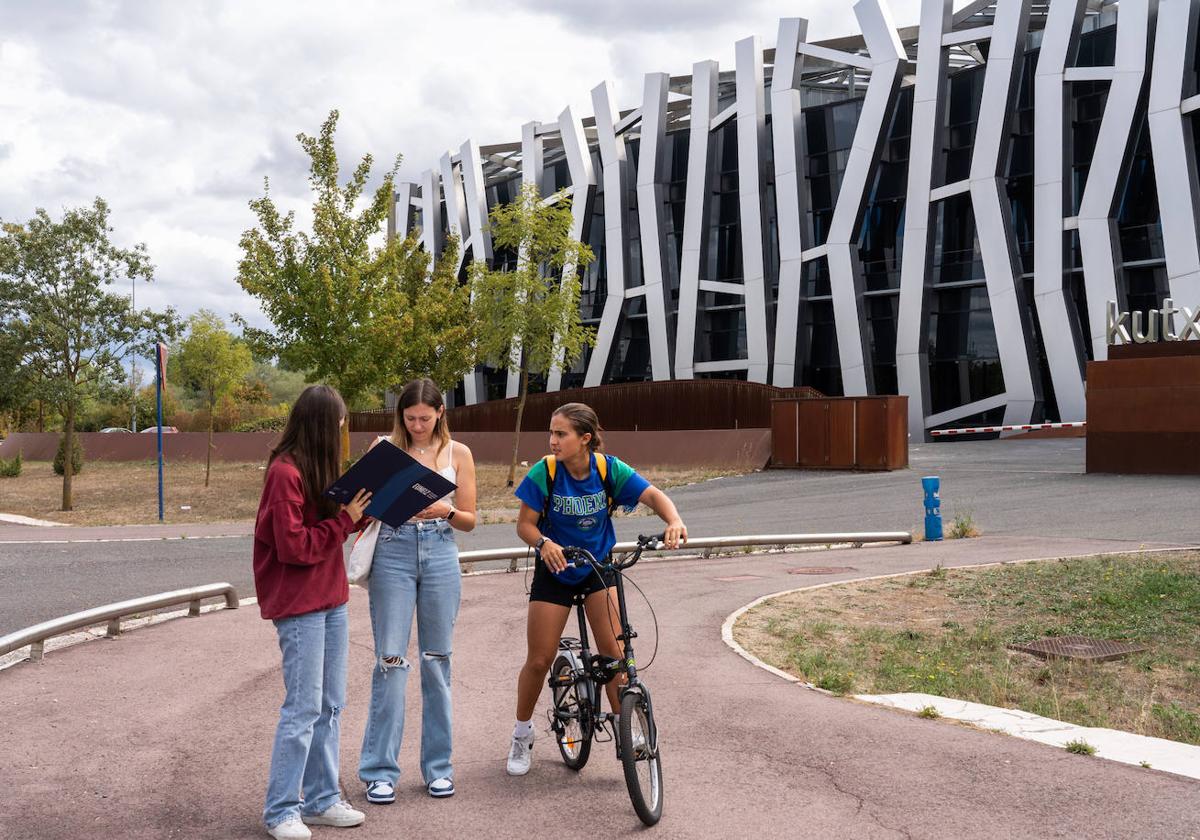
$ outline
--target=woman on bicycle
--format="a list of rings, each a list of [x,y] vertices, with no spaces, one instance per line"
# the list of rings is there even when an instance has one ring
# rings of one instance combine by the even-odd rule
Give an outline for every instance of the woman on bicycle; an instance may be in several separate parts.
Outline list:
[[[368,584],[370,612],[376,660],[372,673],[370,702],[358,773],[365,785],[367,802],[387,805],[395,800],[395,788],[400,775],[398,756],[404,731],[406,686],[411,664],[406,656],[415,613],[417,628],[422,699],[421,772],[428,794],[441,799],[455,793],[451,760],[451,670],[452,634],[460,603],[461,576],[454,530],[471,531],[476,525],[475,466],[470,448],[450,438],[442,393],[430,379],[420,379],[407,384],[398,398],[394,430],[389,440],[424,465],[458,485],[454,494],[429,506],[397,529],[381,522]]]
[[[585,596],[585,610],[598,652],[618,659],[623,655],[615,630],[620,624],[611,572],[567,565],[563,547],[583,547],[599,560],[608,556],[617,540],[610,515],[618,505],[630,511],[640,503],[648,506],[666,523],[665,540],[668,549],[686,542],[687,530],[670,498],[625,463],[602,452],[601,428],[596,412],[582,403],[569,403],[558,408],[551,418],[549,443],[554,463],[553,478],[547,458],[534,465],[514,493],[521,502],[517,530],[518,537],[537,550],[541,560],[535,567],[527,619],[527,658],[518,678],[516,721],[507,766],[509,775],[524,775],[529,771],[534,734],[532,715],[556,652],[576,594]],[[619,682],[615,680],[606,686],[614,716],[619,710]]]

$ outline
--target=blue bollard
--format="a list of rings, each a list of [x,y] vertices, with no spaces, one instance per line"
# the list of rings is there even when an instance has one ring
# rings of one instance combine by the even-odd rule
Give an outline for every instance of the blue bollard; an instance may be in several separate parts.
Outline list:
[[[941,541],[943,537],[943,531],[942,518],[940,512],[940,478],[936,476],[926,476],[921,479],[924,492],[925,522],[925,533],[924,537],[926,541]]]

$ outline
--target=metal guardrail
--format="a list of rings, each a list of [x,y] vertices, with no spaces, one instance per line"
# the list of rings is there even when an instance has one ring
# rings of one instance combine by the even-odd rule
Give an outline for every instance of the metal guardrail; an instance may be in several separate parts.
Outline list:
[[[40,661],[44,656],[45,641],[49,638],[107,622],[107,637],[114,638],[120,635],[120,620],[129,615],[189,602],[189,616],[199,616],[201,600],[224,596],[227,609],[236,609],[239,605],[238,593],[231,584],[222,582],[133,599],[93,608],[38,624],[0,638],[0,657],[30,644],[30,661]],[[796,545],[861,545],[869,543],[912,543],[912,533],[899,531],[796,534],[769,534],[699,538],[690,539],[686,545],[673,551],[708,557],[719,550],[759,546],[772,546],[780,549]],[[529,555],[529,547],[464,551],[459,555],[460,564],[509,560],[509,571],[517,571],[519,560]],[[613,551],[621,554],[637,548],[637,542],[618,542]]]
[[[132,599],[97,607],[40,623],[0,638],[0,657],[30,644],[30,660],[39,661],[43,658],[45,641],[49,638],[107,622],[107,637],[112,638],[119,636],[121,619],[130,615],[189,602],[189,616],[199,616],[201,600],[224,596],[226,609],[238,609],[239,601],[236,589],[229,583],[222,582]]]
[[[858,546],[868,543],[886,543],[895,542],[907,545],[913,541],[911,532],[868,532],[797,534],[769,534],[699,538],[689,539],[686,545],[674,551],[693,554],[700,550],[700,555],[707,558],[720,549],[760,546],[774,546],[780,548],[795,545],[824,545],[847,544]],[[506,560],[510,561],[509,571],[516,571],[518,562],[532,551],[527,547],[512,548],[481,550],[462,552],[459,557],[461,564]],[[619,553],[629,552],[637,547],[636,542],[618,542],[612,551]]]

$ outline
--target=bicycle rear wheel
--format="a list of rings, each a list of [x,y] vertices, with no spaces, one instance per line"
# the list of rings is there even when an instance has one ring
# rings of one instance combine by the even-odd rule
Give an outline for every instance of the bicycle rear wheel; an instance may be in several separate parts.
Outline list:
[[[634,808],[641,821],[648,826],[656,824],[661,818],[663,801],[660,756],[650,703],[647,696],[638,691],[629,691],[622,697],[620,725],[620,755],[629,794]]]
[[[573,656],[559,655],[552,668],[550,680],[554,703],[552,727],[555,734],[559,751],[566,766],[575,771],[581,770],[588,761],[593,737],[592,718],[592,705],[576,666],[577,661]]]

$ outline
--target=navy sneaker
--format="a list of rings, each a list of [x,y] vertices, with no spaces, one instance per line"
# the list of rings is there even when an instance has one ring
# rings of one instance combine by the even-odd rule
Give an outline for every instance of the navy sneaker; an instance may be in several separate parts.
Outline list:
[[[366,792],[366,798],[368,802],[375,804],[389,804],[395,802],[395,790],[393,785],[387,781],[377,780],[368,784]]]
[[[441,778],[433,781],[428,785],[427,790],[430,796],[437,798],[443,798],[453,796],[455,792],[453,781],[449,778]]]

